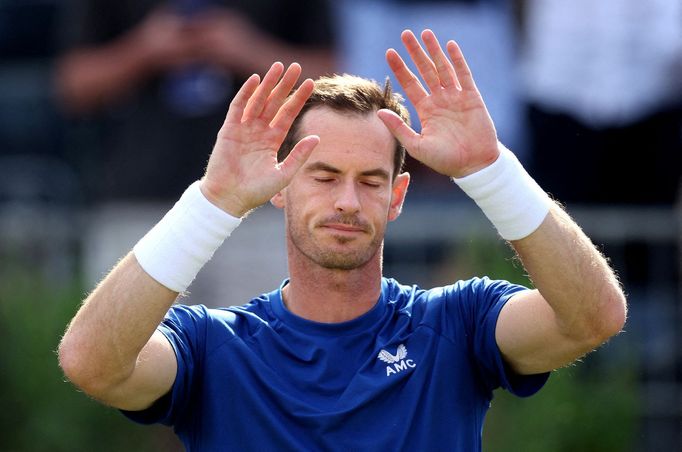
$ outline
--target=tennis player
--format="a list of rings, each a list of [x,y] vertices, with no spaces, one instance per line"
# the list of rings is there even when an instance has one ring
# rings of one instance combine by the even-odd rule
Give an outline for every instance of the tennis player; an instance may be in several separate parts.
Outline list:
[[[387,50],[387,61],[423,124],[420,134],[412,129],[401,99],[376,83],[348,75],[303,81],[294,91],[302,68],[275,63],[261,80],[256,74],[245,82],[231,104],[203,178],[190,186],[172,209],[129,253],[88,297],[69,326],[60,346],[60,363],[67,377],[86,393],[139,422],[171,424],[188,450],[281,451],[481,450],[481,428],[495,388],[501,387],[523,397],[539,391],[551,371],[575,361],[623,329],[627,304],[618,282],[606,261],[570,217],[534,182],[511,152],[498,142],[493,124],[457,43],[448,40],[444,50],[432,32],[425,30],[419,39],[409,30],[401,38],[422,79],[410,71],[395,49]],[[500,234],[516,250],[536,289],[482,277],[427,290],[382,277],[382,245],[387,223],[399,217],[411,177],[401,169],[405,151],[434,170],[450,178],[478,204]],[[240,307],[217,309],[173,303],[248,212],[269,201],[285,212],[289,278],[278,287]]]

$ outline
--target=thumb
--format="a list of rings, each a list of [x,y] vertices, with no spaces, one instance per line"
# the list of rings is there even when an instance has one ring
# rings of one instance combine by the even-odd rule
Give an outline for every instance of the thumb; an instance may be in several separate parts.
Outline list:
[[[396,138],[408,151],[417,148],[417,142],[419,139],[420,135],[414,131],[411,127],[407,125],[403,119],[398,116],[395,112],[387,109],[381,109],[377,111],[378,118],[379,117],[389,130]]]
[[[298,142],[290,152],[288,156],[280,163],[279,167],[282,174],[288,183],[307,160],[313,150],[320,143],[320,138],[315,135],[311,135],[305,137]]]

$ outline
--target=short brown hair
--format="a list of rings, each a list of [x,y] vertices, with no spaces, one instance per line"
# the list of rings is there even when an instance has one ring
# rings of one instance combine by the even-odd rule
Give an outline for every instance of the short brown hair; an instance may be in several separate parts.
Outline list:
[[[410,124],[409,112],[404,105],[402,96],[393,92],[389,79],[387,77],[383,88],[375,81],[347,74],[319,78],[316,80],[313,92],[294,121],[287,135],[278,152],[278,161],[282,161],[289,153],[300,138],[298,134],[301,121],[305,113],[316,107],[326,107],[338,112],[366,114],[382,109],[392,110],[408,124]],[[405,158],[405,148],[395,139],[394,169],[393,178],[401,172]]]

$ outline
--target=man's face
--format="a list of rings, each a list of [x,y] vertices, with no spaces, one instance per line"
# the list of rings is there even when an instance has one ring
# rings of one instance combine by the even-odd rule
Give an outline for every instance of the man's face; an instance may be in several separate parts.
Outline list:
[[[315,134],[320,137],[320,143],[287,188],[273,198],[274,204],[285,209],[288,245],[294,253],[299,253],[324,268],[348,270],[361,267],[373,258],[380,259],[383,240],[387,222],[398,217],[410,175],[402,174],[393,180],[393,158],[395,150],[394,138],[375,113],[364,114],[344,114],[322,107],[309,110],[301,120],[299,137]]]

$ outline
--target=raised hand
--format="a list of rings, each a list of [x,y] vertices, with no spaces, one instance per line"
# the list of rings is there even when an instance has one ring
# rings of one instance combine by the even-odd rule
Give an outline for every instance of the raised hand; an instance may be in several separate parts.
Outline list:
[[[308,136],[301,139],[283,162],[277,163],[277,151],[284,140],[295,118],[312,92],[315,83],[309,79],[305,80],[288,100],[287,97],[301,74],[301,67],[294,62],[285,72],[282,64],[278,62],[273,64],[261,81],[255,74],[246,81],[232,101],[224,123],[220,130],[200,189],[209,200],[233,216],[240,217],[266,202],[289,183],[296,172],[303,164],[319,141],[318,136]]]
[[[499,154],[495,128],[460,49],[454,41],[448,41],[446,47],[450,59],[447,58],[433,32],[425,29],[421,36],[428,53],[422,47],[412,32],[408,30],[402,33],[401,39],[426,85],[427,90],[394,49],[389,49],[386,54],[387,61],[408,98],[415,107],[422,125],[421,134],[417,133],[400,119],[397,115],[387,110],[381,110],[378,114],[397,139],[403,144],[410,155],[440,173],[454,177],[462,177],[477,171],[494,162]]]

